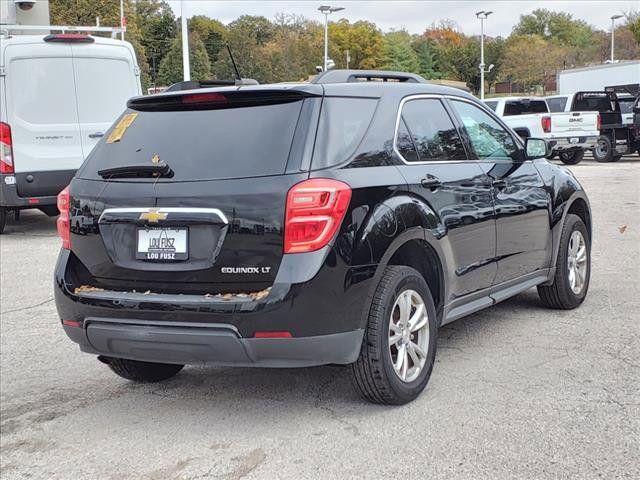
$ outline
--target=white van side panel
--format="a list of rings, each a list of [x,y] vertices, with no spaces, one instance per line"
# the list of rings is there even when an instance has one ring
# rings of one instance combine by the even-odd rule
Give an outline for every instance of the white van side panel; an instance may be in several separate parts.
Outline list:
[[[85,159],[101,137],[125,109],[127,99],[140,94],[140,85],[135,58],[132,51],[124,45],[120,46],[95,44],[72,44],[74,72],[77,98],[78,118],[80,126],[82,148]]]
[[[36,44],[8,45],[5,50],[5,76],[7,118],[12,131],[14,166],[16,173],[77,169],[83,160],[82,151],[80,147],[80,136],[71,50],[68,44]]]

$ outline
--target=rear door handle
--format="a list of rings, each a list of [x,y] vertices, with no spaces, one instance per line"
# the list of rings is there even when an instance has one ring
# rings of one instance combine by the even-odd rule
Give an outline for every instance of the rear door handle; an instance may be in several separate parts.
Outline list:
[[[421,180],[421,185],[426,188],[435,189],[441,186],[442,182],[436,177],[432,175],[428,174]]]
[[[102,132],[95,132],[90,134],[89,133],[88,137],[93,139],[95,138],[99,138],[104,136],[104,133]]]
[[[507,184],[505,180],[501,179],[499,180],[493,180],[492,182],[492,186],[497,189],[500,190],[501,190],[507,187]]]

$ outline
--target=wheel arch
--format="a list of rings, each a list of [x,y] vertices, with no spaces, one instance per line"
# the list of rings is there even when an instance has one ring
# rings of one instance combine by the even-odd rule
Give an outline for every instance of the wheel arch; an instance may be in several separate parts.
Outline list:
[[[585,224],[589,237],[589,242],[591,245],[593,236],[592,218],[590,206],[588,199],[583,190],[578,190],[573,193],[569,199],[565,202],[562,211],[561,221],[557,223],[553,230],[553,237],[554,241],[553,248],[553,263],[552,267],[555,268],[557,261],[562,230],[566,222],[567,215],[574,214],[580,217]]]

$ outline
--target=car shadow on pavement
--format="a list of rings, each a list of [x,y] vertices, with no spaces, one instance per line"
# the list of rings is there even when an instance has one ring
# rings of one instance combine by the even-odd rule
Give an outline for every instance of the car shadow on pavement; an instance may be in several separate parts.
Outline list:
[[[246,409],[245,414],[252,415],[261,410],[259,405],[276,403],[290,410],[303,412],[310,407],[346,410],[365,407],[380,408],[362,401],[351,384],[349,366],[330,366],[290,369],[234,368],[188,366],[173,379],[153,385],[130,385],[131,390],[144,395],[152,395],[177,401],[174,406],[183,411],[192,400],[195,407],[204,401],[212,415],[222,414],[231,407],[237,415]],[[440,329],[435,370],[445,367],[443,363],[449,361],[456,351],[465,351],[480,339],[493,336],[495,329],[509,328],[508,324],[518,322],[518,311],[528,311],[545,310],[538,302],[535,290],[531,290],[506,301],[494,307],[449,324]],[[437,392],[428,386],[422,397],[437,396]]]
[[[5,229],[2,236],[10,236],[14,235],[27,236],[57,236],[56,225],[56,217],[49,217],[35,208],[29,210],[24,210],[20,212],[19,220],[16,221],[13,212],[8,213]]]

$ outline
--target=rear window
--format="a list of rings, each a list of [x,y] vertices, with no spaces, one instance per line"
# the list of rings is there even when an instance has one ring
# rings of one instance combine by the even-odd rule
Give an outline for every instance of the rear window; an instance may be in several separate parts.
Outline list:
[[[127,110],[127,113],[137,113],[135,119],[125,131],[120,140],[114,143],[100,142],[78,173],[79,178],[99,179],[98,170],[120,166],[141,165],[150,165],[152,158],[157,157],[168,164],[174,173],[173,181],[211,180],[275,175],[284,174],[303,101],[299,100],[293,102],[243,107],[206,110],[140,111]],[[163,178],[158,181],[169,181]]]
[[[609,112],[614,111],[611,100],[607,94],[603,93],[604,94],[597,94],[583,95],[579,94],[575,97],[572,108],[573,111],[588,111]]]
[[[12,75],[8,75],[9,88],[8,95],[13,115],[28,123],[39,125],[60,124],[78,124],[78,117],[76,107],[76,94],[73,73],[73,66],[71,58],[22,58],[13,60],[9,66]]]
[[[547,103],[551,112],[564,112],[566,105],[567,101],[567,97],[557,97],[553,98],[548,98]]]
[[[495,112],[497,107],[498,102],[496,101],[484,101],[485,105]]]
[[[543,100],[532,100],[530,101],[525,100],[521,101],[508,101],[505,103],[504,116],[511,116],[528,114],[545,113],[549,112],[546,102]]]
[[[325,97],[322,104],[315,149],[313,157],[313,169],[319,169],[324,168],[342,163],[351,157],[362,140],[372,120],[377,104],[377,99],[367,98]]]
[[[626,97],[628,98],[618,98],[618,100],[620,107],[621,113],[632,113],[633,111],[634,102],[635,98]]]

